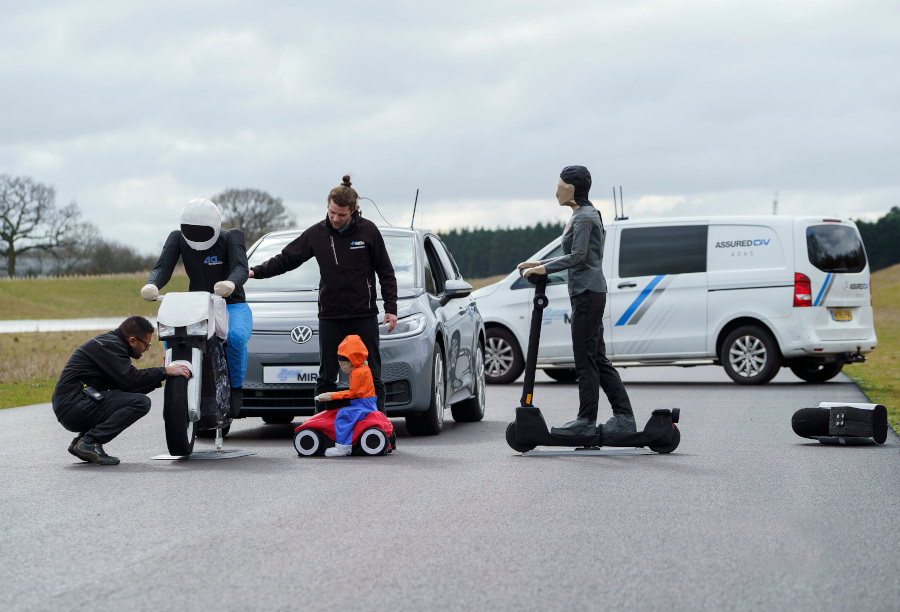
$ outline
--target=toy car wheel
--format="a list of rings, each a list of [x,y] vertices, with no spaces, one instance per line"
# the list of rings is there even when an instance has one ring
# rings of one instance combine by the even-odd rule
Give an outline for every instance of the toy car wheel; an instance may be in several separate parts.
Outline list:
[[[658,446],[654,445],[647,445],[654,452],[661,454],[666,454],[670,453],[676,449],[680,442],[680,433],[677,427],[673,423],[673,436],[671,442],[665,445]]]
[[[510,422],[506,430],[506,440],[509,446],[514,450],[518,452],[523,453],[534,449],[534,446],[530,446],[522,444],[516,442],[515,435],[515,422]]]
[[[302,429],[294,435],[294,446],[297,451],[299,456],[308,456],[323,455],[326,447],[323,439],[325,436],[319,432],[311,429]]]
[[[390,447],[390,443],[384,431],[376,427],[370,427],[362,432],[357,442],[362,454],[372,456],[387,454]]]

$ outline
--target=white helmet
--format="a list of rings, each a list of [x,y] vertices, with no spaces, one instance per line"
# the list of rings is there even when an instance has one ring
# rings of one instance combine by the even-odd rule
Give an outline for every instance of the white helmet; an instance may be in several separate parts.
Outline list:
[[[216,204],[206,198],[196,198],[189,201],[183,209],[181,217],[181,229],[183,237],[190,247],[199,251],[207,250],[218,241],[221,225],[221,214]]]

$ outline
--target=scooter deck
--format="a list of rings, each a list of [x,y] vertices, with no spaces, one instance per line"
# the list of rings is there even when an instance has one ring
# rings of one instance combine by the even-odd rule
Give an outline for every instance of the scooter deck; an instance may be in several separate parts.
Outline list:
[[[567,449],[553,448],[546,450],[533,450],[522,453],[522,456],[609,456],[632,455],[652,455],[657,453],[646,448],[581,448]]]
[[[191,455],[183,456],[174,456],[166,454],[152,457],[153,460],[179,460],[183,461],[194,460],[208,460],[229,459],[257,454],[253,451],[238,449],[231,449],[229,450],[214,450],[194,451]]]

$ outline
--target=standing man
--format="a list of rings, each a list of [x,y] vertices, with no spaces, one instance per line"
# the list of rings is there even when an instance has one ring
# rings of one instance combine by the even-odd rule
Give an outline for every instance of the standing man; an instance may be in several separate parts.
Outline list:
[[[546,274],[568,269],[568,289],[572,311],[571,331],[579,392],[579,410],[576,419],[560,427],[551,427],[551,434],[567,436],[595,435],[600,387],[605,392],[614,414],[603,426],[604,433],[627,433],[636,431],[635,420],[629,398],[619,375],[606,356],[603,335],[602,318],[606,303],[607,288],[602,269],[602,261],[605,233],[601,217],[588,198],[592,180],[588,169],[582,166],[567,166],[560,174],[556,194],[559,205],[572,207],[572,215],[563,233],[562,239],[563,255],[553,259],[520,263],[518,267],[526,278],[532,274]]]
[[[137,370],[130,359],[140,359],[143,353],[150,348],[154,328],[148,320],[138,315],[127,318],[116,330],[99,335],[80,346],[69,359],[58,380],[52,398],[52,406],[59,422],[69,431],[80,432],[69,446],[68,451],[82,460],[103,465],[119,464],[119,459],[106,454],[102,445],[108,442],[149,412],[152,402],[145,394],[160,386],[167,376],[190,376],[189,369],[182,365],[174,365]]]
[[[297,268],[312,257],[316,258],[321,274],[318,297],[319,343],[320,366],[314,396],[336,391],[339,369],[337,349],[347,335],[359,335],[368,352],[368,361],[376,391],[378,411],[385,412],[385,387],[381,377],[381,365],[375,282],[377,273],[383,299],[384,315],[383,324],[388,325],[388,332],[393,331],[397,321],[397,284],[393,268],[382,237],[375,224],[362,217],[358,208],[358,193],[351,187],[350,176],[344,175],[341,184],[330,191],[327,198],[327,214],[325,219],[308,228],[277,255],[250,270],[250,278],[266,278],[279,275]]]
[[[248,278],[248,263],[243,232],[239,229],[221,230],[221,214],[216,204],[208,199],[196,198],[187,203],[182,212],[180,229],[170,232],[157,262],[141,292],[142,297],[149,301],[157,300],[160,290],[167,284],[180,257],[189,278],[189,290],[213,293],[225,298],[229,322],[225,347],[231,383],[231,416],[237,418],[242,404],[242,388],[247,362],[247,346],[252,330],[252,313],[246,302],[243,286]]]

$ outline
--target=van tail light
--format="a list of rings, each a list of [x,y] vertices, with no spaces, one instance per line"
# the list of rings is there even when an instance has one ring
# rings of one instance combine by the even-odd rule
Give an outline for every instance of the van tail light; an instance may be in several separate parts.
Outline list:
[[[793,307],[808,307],[812,305],[811,285],[810,280],[807,276],[801,273],[795,273],[794,294]]]

